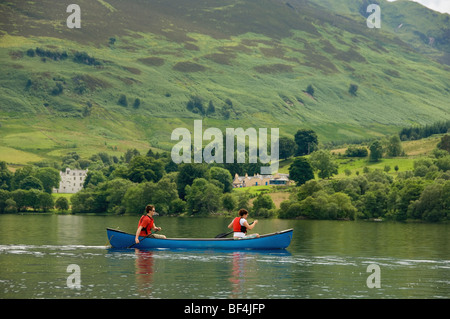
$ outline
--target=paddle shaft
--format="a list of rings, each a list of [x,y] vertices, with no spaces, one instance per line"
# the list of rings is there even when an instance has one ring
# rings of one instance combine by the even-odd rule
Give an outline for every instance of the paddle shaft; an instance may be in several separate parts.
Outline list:
[[[152,233],[151,233],[146,236],[141,240],[138,242],[140,243],[145,240],[145,239],[149,237],[153,234],[159,231],[159,229],[156,230]],[[138,243],[135,243],[130,246],[126,248],[131,248]]]

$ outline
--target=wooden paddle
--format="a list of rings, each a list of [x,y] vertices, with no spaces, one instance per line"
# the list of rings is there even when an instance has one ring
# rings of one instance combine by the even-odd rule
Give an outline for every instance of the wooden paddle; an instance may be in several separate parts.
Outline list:
[[[229,235],[235,231],[233,231],[226,233],[222,233],[215,236],[215,238],[224,238],[228,236]]]
[[[224,238],[228,236],[229,235],[234,232],[234,230],[232,231],[227,233],[223,233],[219,234],[216,236],[214,237],[217,238]],[[255,222],[253,222],[248,225],[251,225]]]
[[[152,233],[151,233],[146,236],[141,240],[138,242],[140,243],[145,240],[145,239],[149,237],[153,234],[159,231],[158,229],[156,230]],[[138,243],[135,243],[133,244],[126,248],[132,248],[133,246],[137,244]]]

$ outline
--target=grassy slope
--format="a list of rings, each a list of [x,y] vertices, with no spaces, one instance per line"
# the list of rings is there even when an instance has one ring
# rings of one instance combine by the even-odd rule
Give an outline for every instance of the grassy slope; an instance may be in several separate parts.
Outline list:
[[[195,1],[188,7],[177,1],[152,1],[151,5],[138,1],[79,1],[83,14],[81,30],[70,30],[65,27],[65,4],[43,1],[39,4],[20,2],[0,4],[3,36],[0,40],[0,63],[5,72],[0,73],[0,144],[2,157],[12,163],[24,163],[43,158],[55,159],[70,150],[86,155],[101,151],[118,154],[131,147],[146,151],[150,146],[167,150],[171,148],[170,134],[175,127],[192,128],[193,119],[201,117],[186,110],[185,105],[191,95],[201,96],[207,104],[211,99],[216,107],[216,115],[203,121],[204,127],[278,127],[282,135],[292,136],[299,128],[310,127],[317,131],[322,142],[360,140],[395,132],[399,126],[430,123],[449,116],[448,105],[450,87],[448,83],[449,68],[413,51],[388,30],[368,30],[364,19],[330,16],[330,12],[293,2],[295,9],[273,1],[249,2],[231,1],[228,6],[219,1],[203,2]],[[36,47],[69,52],[69,59],[62,61],[42,60],[24,55],[27,49]],[[84,51],[104,63],[102,68],[74,63],[72,59],[74,51]],[[226,121],[220,112],[228,98],[234,103],[231,118]],[[56,83],[63,83],[64,92],[56,97],[49,93]],[[119,94],[126,94],[130,104],[127,108],[117,105]],[[356,97],[347,92],[350,82],[360,86]],[[75,93],[80,77],[88,89],[82,94]],[[315,99],[303,92],[310,83],[316,88]],[[138,110],[130,106],[135,98],[140,98],[143,102]],[[92,106],[90,116],[83,117],[82,112],[89,102]],[[114,36],[117,40],[114,45],[108,45],[108,39]],[[25,88],[28,78],[34,83],[29,89]]]
[[[404,157],[398,157],[392,158],[386,157],[377,162],[369,162],[367,158],[338,158],[337,162],[339,165],[338,174],[333,177],[336,178],[342,178],[346,177],[345,171],[348,170],[351,172],[351,176],[355,176],[356,172],[363,173],[364,166],[370,169],[379,169],[383,170],[385,166],[390,166],[389,174],[394,176],[397,174],[394,169],[397,164],[399,168],[398,172],[408,171],[413,169],[413,164],[416,159],[430,156],[432,152],[441,139],[442,135],[434,135],[430,137],[413,141],[405,141],[401,142],[405,155]],[[288,173],[289,167],[292,162],[292,158],[281,162],[280,163],[279,173]],[[338,155],[339,154],[344,154],[347,148],[331,149],[331,153]]]
[[[440,62],[450,65],[450,44],[449,40],[450,30],[450,16],[447,14],[441,14],[429,9],[418,3],[410,0],[398,0],[391,2],[384,0],[371,1],[367,0],[314,0],[315,3],[328,8],[338,14],[349,15],[357,19],[371,15],[366,10],[369,3],[376,3],[380,5],[381,13],[381,28],[395,34],[398,37],[416,50]],[[430,38],[434,39],[431,43]]]

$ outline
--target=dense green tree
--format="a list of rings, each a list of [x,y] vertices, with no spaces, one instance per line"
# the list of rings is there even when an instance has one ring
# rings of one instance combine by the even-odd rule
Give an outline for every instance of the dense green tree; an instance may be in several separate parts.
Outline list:
[[[38,205],[39,207],[42,211],[46,212],[54,208],[55,203],[52,195],[46,192],[41,192],[38,196]]]
[[[347,219],[354,220],[356,216],[357,210],[352,203],[350,198],[346,193],[336,192],[329,197],[327,209],[329,213],[330,218],[335,219]]]
[[[44,167],[36,170],[34,174],[34,176],[40,180],[43,186],[43,190],[51,195],[53,188],[59,188],[59,184],[61,179],[59,171],[57,169],[50,167]]]
[[[310,180],[305,183],[298,188],[297,199],[299,201],[301,201],[305,199],[309,196],[311,196],[315,193],[319,191],[324,189],[323,183],[320,182],[315,180]]]
[[[74,56],[73,61],[79,63],[85,64],[87,65],[98,66],[102,64],[102,63],[94,58],[89,56],[86,52],[78,52],[78,51],[74,53]],[[36,48],[36,54],[38,53]]]
[[[125,163],[129,163],[135,156],[139,156],[140,154],[140,152],[136,149],[127,149],[127,150],[124,154],[124,159]]]
[[[434,123],[430,125],[420,126],[415,126],[404,128],[400,131],[399,135],[402,140],[415,140],[428,137],[434,134],[443,134],[447,133],[450,127],[450,120],[442,121]]]
[[[223,208],[227,210],[229,212],[233,211],[236,207],[237,206],[237,202],[235,198],[235,196],[230,193],[226,193],[222,195],[222,204]]]
[[[184,209],[183,204],[177,201],[178,197],[177,193],[176,184],[169,178],[163,177],[158,183],[150,182],[145,182],[137,184],[134,184],[128,187],[123,197],[122,202],[125,213],[134,214],[142,214],[149,203],[155,205],[156,211],[162,215],[168,214],[172,213],[173,208],[177,214],[179,211],[180,207]]]
[[[401,141],[398,135],[394,135],[389,138],[388,143],[386,148],[386,152],[388,156],[392,157],[396,157],[400,156],[404,153],[402,148]]]
[[[376,169],[372,171],[370,171],[364,176],[368,179],[366,180],[371,183],[376,182],[382,183],[388,185],[386,184],[391,184],[393,181],[393,177],[382,170],[380,169]]]
[[[222,192],[219,187],[210,182],[203,178],[196,178],[190,187],[190,185],[186,185],[186,196],[187,208],[190,214],[195,215],[205,215],[217,212],[220,208],[220,200]]]
[[[366,157],[368,154],[367,148],[365,147],[363,147],[349,146],[345,152],[345,156],[352,157]]]
[[[408,209],[411,203],[418,200],[422,192],[425,187],[425,183],[422,179],[416,178],[410,178],[405,180],[396,182],[392,186],[388,195],[388,206],[389,212],[388,217],[391,217],[396,220],[406,220],[408,216]]]
[[[450,169],[450,155],[446,155],[448,156],[441,157],[435,160],[435,164],[438,169],[442,171],[449,171]]]
[[[279,140],[279,158],[282,159],[286,159],[294,155],[295,153],[296,148],[296,144],[294,140],[290,138],[286,137],[280,137]]]
[[[437,222],[447,220],[450,213],[450,181],[443,182],[437,181],[425,187],[420,195],[419,199],[411,203],[408,212],[408,217],[415,219],[422,219],[431,222]]]
[[[302,206],[299,202],[295,201],[287,200],[288,201],[284,201],[280,204],[280,208],[278,217],[284,219],[291,219],[296,218],[300,216],[302,216]]]
[[[220,182],[223,186],[223,192],[231,192],[231,191],[233,187],[233,180],[230,172],[226,169],[220,167],[214,166],[209,169],[209,175],[211,179],[214,179]]]
[[[65,211],[69,210],[69,200],[65,197],[59,197],[55,202],[55,208],[60,211]]]
[[[9,191],[2,189],[0,189],[0,214],[5,212],[5,209],[7,205],[6,201],[10,199],[11,199],[11,194]]]
[[[11,184],[13,176],[13,174],[7,167],[7,166],[6,162],[2,161],[0,161],[0,191],[1,189],[6,190],[11,190]]]
[[[204,107],[202,98],[198,96],[191,96],[190,100],[188,101],[186,106],[188,110],[194,113],[198,113],[202,115],[206,114],[206,112],[205,107]]]
[[[106,178],[101,171],[95,170],[89,170],[86,175],[86,177],[84,181],[83,188],[87,188],[89,185],[96,186],[105,181],[106,181]]]
[[[314,173],[311,165],[308,159],[304,157],[297,157],[290,166],[289,169],[289,175],[290,179],[295,181],[297,186],[299,186],[303,184],[309,180],[314,179]]]
[[[79,213],[99,213],[103,211],[97,208],[101,206],[97,204],[98,197],[97,199],[96,193],[88,189],[85,189],[78,192],[71,197],[72,209],[72,213],[76,214]]]
[[[177,198],[173,200],[172,201],[170,205],[170,214],[173,215],[178,215],[185,212],[186,208],[186,202],[180,199],[181,198]]]
[[[184,208],[183,204],[178,201],[178,196],[177,185],[169,178],[164,177],[156,184],[156,189],[152,194],[152,203],[154,203],[156,209],[161,215],[165,215],[175,213],[181,213],[180,209]]]
[[[25,190],[23,189],[19,189],[12,192],[11,191],[12,198],[16,203],[18,211],[25,211],[29,208],[33,209],[34,211],[38,210],[39,206],[39,198],[38,198],[41,191],[34,189]]]
[[[139,108],[141,104],[141,100],[138,98],[137,97],[134,101],[133,106],[133,108],[137,109],[138,108]]]
[[[256,216],[261,209],[265,209],[269,210],[275,208],[275,205],[273,201],[271,196],[267,194],[260,194],[254,199],[253,204],[252,214],[256,214]]]
[[[252,199],[252,195],[247,191],[244,192],[240,191],[236,193],[235,194],[237,202],[236,209],[236,210],[243,209],[247,209],[245,210],[250,211],[250,206],[251,208],[250,201],[251,197]]]
[[[326,191],[321,190],[299,202],[299,206],[295,208],[297,213],[297,217],[302,216],[311,219],[354,219],[356,215],[356,209],[353,205],[349,196],[340,192],[329,195]],[[287,215],[292,215],[294,214],[289,207]]]
[[[138,156],[133,157],[128,166],[128,179],[134,182],[138,183],[146,181],[152,181],[156,182],[160,180],[164,173],[164,165],[161,160],[157,160],[151,157],[143,156],[138,155]]]
[[[3,211],[4,213],[13,214],[18,212],[18,209],[17,204],[12,198],[8,198],[5,202],[5,206]]]
[[[311,84],[307,86],[309,87],[307,87],[306,92],[312,96],[314,96],[314,93],[315,91],[312,85]]]
[[[122,106],[127,107],[128,105],[128,103],[126,95],[122,94],[121,94],[118,100],[118,104]]]
[[[142,182],[144,183],[135,184],[128,188],[123,198],[123,204],[125,208],[125,213],[130,214],[143,214],[145,210],[146,205],[150,204],[154,204],[152,201],[152,195],[155,190],[156,192],[156,184],[152,182]]]
[[[369,190],[360,198],[361,210],[366,218],[373,218],[382,217],[386,214],[388,205],[388,189],[386,185],[379,182],[373,182]]]
[[[438,148],[446,151],[450,153],[450,135],[448,134],[447,134],[443,136],[437,146]]]
[[[43,190],[43,186],[41,181],[37,178],[33,176],[26,176],[20,183],[19,188],[21,189],[28,190],[32,189]]]
[[[318,138],[316,133],[312,130],[305,129],[301,129],[297,131],[297,132],[294,139],[297,146],[296,155],[296,156],[300,156],[307,155],[313,152],[318,149]]]
[[[382,157],[383,151],[381,143],[377,139],[377,141],[372,142],[370,146],[369,147],[370,152],[369,159],[371,162],[375,162],[379,161]]]
[[[318,170],[318,176],[321,178],[329,178],[338,173],[338,165],[329,151],[319,150],[311,154],[310,158],[311,166],[316,170]]]
[[[355,201],[359,199],[362,194],[363,196],[367,188],[367,184],[368,182],[365,176],[357,176],[357,177],[334,180],[332,185],[335,192],[341,192],[349,195],[352,200]]]
[[[188,185],[191,185],[196,178],[203,178],[207,176],[207,165],[200,163],[199,164],[195,163],[184,163],[179,166],[179,171],[177,177],[177,182],[176,182],[180,199],[185,199],[186,192],[184,188]]]
[[[350,84],[348,92],[355,97],[358,90],[358,85],[354,84]]]
[[[122,202],[124,196],[127,191],[133,184],[132,182],[126,179],[118,178],[105,182],[99,185],[98,190],[105,194],[105,199],[107,206],[107,213],[118,214],[122,214],[125,212],[125,208]]]
[[[177,164],[171,160],[169,161],[168,161],[164,168],[166,172],[166,173],[177,172],[178,170],[178,164]]]
[[[13,176],[11,180],[11,190],[15,190],[20,188],[20,185],[23,179],[33,175],[34,168],[30,165],[26,165],[28,166],[22,167],[20,168],[15,171]]]

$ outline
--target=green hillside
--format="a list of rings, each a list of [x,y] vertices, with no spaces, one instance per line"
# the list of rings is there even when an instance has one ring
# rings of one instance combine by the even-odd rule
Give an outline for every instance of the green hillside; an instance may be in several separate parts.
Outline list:
[[[313,128],[318,134],[321,142],[338,142],[363,140],[396,132],[402,127],[414,124],[425,124],[449,118],[450,83],[449,78],[450,67],[444,63],[450,41],[444,36],[449,16],[440,14],[403,2],[392,4],[392,16],[386,14],[386,27],[379,29],[367,29],[365,18],[351,4],[361,6],[364,1],[332,1],[281,1],[271,0],[189,1],[171,0],[159,1],[79,0],[81,11],[81,29],[69,29],[66,25],[66,1],[38,1],[0,2],[0,160],[20,164],[58,157],[70,151],[85,155],[104,151],[121,155],[127,148],[171,150],[171,131],[178,127],[192,128],[194,119],[203,119],[203,127],[255,127],[280,128],[280,135],[292,136],[300,128]],[[428,37],[432,27],[444,32],[434,48],[415,41],[422,36],[413,32],[419,30]],[[395,10],[401,10],[409,28],[395,30]],[[199,97],[203,104],[190,109],[186,106],[192,97]],[[314,87],[314,96],[305,93],[308,84]],[[349,93],[350,84],[358,85],[356,94]],[[209,104],[215,106],[207,112]]]
[[[379,4],[381,11],[381,22],[383,30],[393,33],[399,38],[417,51],[441,63],[450,65],[450,16],[447,14],[440,14],[421,5],[421,4],[408,0],[398,0],[391,2],[384,0],[370,1],[372,0],[315,0],[314,2],[332,10],[337,14],[351,15],[355,19],[363,19],[371,14],[366,12],[368,4]]]

